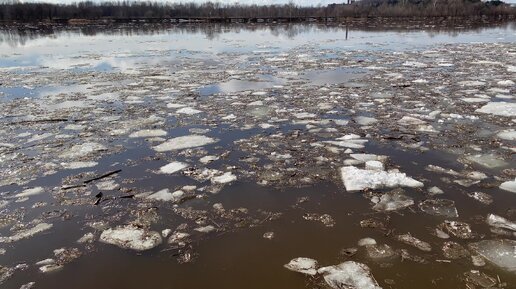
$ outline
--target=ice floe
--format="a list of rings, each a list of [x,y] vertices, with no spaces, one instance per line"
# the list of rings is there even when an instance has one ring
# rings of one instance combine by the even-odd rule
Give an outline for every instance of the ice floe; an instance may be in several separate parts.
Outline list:
[[[104,243],[115,245],[121,248],[126,249],[130,249],[138,251],[142,251],[151,249],[161,244],[162,240],[161,236],[158,232],[145,230],[132,225],[126,225],[128,226],[117,227],[108,229],[102,232],[99,240]]]
[[[422,187],[424,184],[412,178],[406,176],[406,174],[398,171],[383,171],[359,169],[353,166],[346,166],[341,168],[341,177],[345,186],[347,191],[359,191],[368,188],[372,189],[387,188],[392,188],[400,186],[411,187]]]
[[[201,135],[186,135],[188,136],[183,136],[170,139],[163,143],[154,147],[155,150],[159,152],[163,152],[198,147],[215,143],[219,140],[213,138]]]

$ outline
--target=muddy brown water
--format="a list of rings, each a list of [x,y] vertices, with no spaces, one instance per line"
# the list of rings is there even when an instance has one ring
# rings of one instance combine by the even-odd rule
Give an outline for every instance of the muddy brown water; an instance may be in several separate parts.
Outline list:
[[[0,288],[17,288],[29,282],[35,282],[38,289],[74,288],[81,289],[198,288],[326,288],[321,278],[312,278],[285,269],[283,265],[297,257],[311,257],[324,266],[352,260],[367,264],[381,287],[403,289],[466,288],[463,273],[472,270],[480,270],[502,281],[505,289],[516,288],[516,275],[489,264],[480,268],[473,266],[469,257],[442,263],[442,240],[433,235],[433,230],[447,218],[424,214],[416,205],[428,197],[420,189],[406,188],[405,192],[417,203],[409,209],[389,213],[375,212],[369,199],[361,192],[347,193],[336,170],[320,181],[301,187],[258,185],[252,176],[241,177],[215,194],[207,193],[207,197],[186,201],[178,206],[210,211],[214,203],[222,203],[225,209],[247,208],[251,217],[264,220],[252,226],[234,226],[215,232],[195,235],[191,244],[194,260],[179,264],[177,249],[171,248],[165,243],[148,251],[137,252],[94,241],[92,247],[82,250],[83,255],[56,272],[40,273],[34,263],[53,256],[52,250],[64,247],[84,247],[75,242],[91,229],[85,223],[117,215],[125,215],[113,223],[122,224],[128,221],[127,211],[140,208],[140,200],[133,198],[110,200],[121,195],[116,191],[104,191],[104,201],[94,206],[95,196],[102,191],[91,186],[87,205],[63,205],[50,194],[36,195],[27,202],[11,204],[5,213],[20,210],[25,212],[24,220],[29,221],[49,212],[57,212],[56,217],[44,221],[55,224],[52,229],[27,239],[5,244],[6,253],[0,256],[0,265],[11,267],[21,263],[29,264],[28,269],[17,271]],[[85,43],[97,43],[83,49],[90,53],[129,53],[131,57],[122,61],[114,54],[102,60],[113,64],[115,70],[132,69],[165,59],[187,57],[197,53],[216,63],[218,53],[250,53],[256,49],[273,50],[272,56],[304,44],[314,45],[314,35],[320,34],[321,47],[342,50],[352,47],[356,49],[378,49],[377,45],[389,52],[407,49],[421,49],[442,43],[496,41],[503,36],[505,42],[514,43],[516,33],[508,27],[498,27],[482,31],[428,34],[424,31],[408,32],[372,32],[353,30],[343,39],[344,31],[310,28],[289,36],[289,30],[281,31],[276,42],[264,41],[279,32],[265,29],[223,32],[219,38],[206,37],[201,33],[188,33],[164,30],[159,33],[130,37],[131,52],[125,51],[120,44],[112,44],[127,35],[103,33],[93,36],[70,32],[56,35],[58,47],[37,40],[53,42],[47,36],[16,42],[21,53],[12,54],[0,61],[2,67],[38,66],[42,69],[68,69],[80,74],[75,67],[68,67]],[[461,171],[463,167],[455,155],[435,149],[424,152],[413,149],[402,149],[395,144],[370,140],[362,152],[387,156],[402,171],[428,184],[442,188],[445,192],[444,198],[453,200],[460,216],[458,220],[467,221],[478,236],[493,236],[482,218],[490,213],[505,216],[515,208],[516,194],[493,187],[480,189],[493,197],[493,203],[486,206],[466,195],[479,189],[476,185],[468,188],[442,181],[443,175],[424,170],[428,164]],[[124,146],[124,151],[102,156],[94,169],[63,170],[49,176],[41,176],[24,186],[10,185],[0,187],[2,192],[17,192],[26,187],[59,188],[66,177],[93,171],[98,174],[121,168],[113,180],[138,192],[151,191],[194,184],[192,179],[181,174],[161,175],[152,173],[173,159],[180,161],[192,158],[179,153],[158,156],[147,141],[121,138],[109,144]],[[224,148],[231,148],[229,155],[211,163],[210,167],[224,170],[226,166],[239,165],[246,153],[233,149],[232,142],[259,134],[271,135],[278,131],[262,129],[243,130],[217,123],[209,127],[198,124],[182,123],[170,115],[165,126],[169,137],[184,135],[192,128],[211,128],[207,135],[221,139],[218,143],[203,147],[211,154],[217,154]],[[396,250],[407,249],[410,253],[427,259],[429,263],[421,264],[398,258],[374,260],[360,246],[356,255],[348,257],[340,253],[343,249],[357,247],[357,241],[367,237],[373,238],[380,244],[387,244]],[[274,80],[248,87],[247,81],[229,80],[198,85],[203,97],[218,93],[266,89],[285,83]],[[296,80],[316,86],[325,84],[361,85],[361,72],[350,78],[347,70],[329,70],[307,72],[307,79]],[[157,210],[159,218],[149,226],[153,230],[173,229],[186,221],[174,213],[172,204],[157,203],[150,207]],[[433,252],[425,253],[395,240],[391,234],[408,233],[430,243]],[[303,220],[304,213],[330,214],[336,222],[334,227],[326,227],[320,222]],[[360,221],[368,218],[388,221],[389,234],[384,230],[360,227]],[[172,56],[148,49],[149,42],[179,46]],[[509,157],[509,166],[492,170],[473,165],[473,169],[498,176],[504,168],[514,168],[514,157]],[[12,98],[31,97],[26,88],[20,87],[18,91],[0,89]],[[260,210],[283,213],[278,220],[267,221]],[[282,125],[279,131],[288,132],[304,128],[299,125]],[[39,58],[34,56],[31,40],[35,47],[45,47]],[[8,225],[0,229],[0,236],[12,235]],[[86,66],[94,72],[100,67],[107,73],[105,64]],[[31,208],[35,202],[48,202],[47,207]],[[26,154],[45,154],[45,149],[35,152],[27,147]],[[262,237],[265,232],[274,232],[274,238],[269,240]],[[466,247],[472,240],[452,239]],[[0,45],[0,53],[8,54],[5,42]],[[307,202],[296,204],[302,197],[309,197]],[[393,44],[391,38],[399,39],[401,44]],[[58,58],[59,50],[68,53]],[[263,167],[266,163],[262,160],[256,164]],[[53,68],[52,60],[60,60]],[[237,86],[223,90],[235,82]],[[237,43],[226,44],[229,38]],[[151,102],[141,106],[153,107]]]

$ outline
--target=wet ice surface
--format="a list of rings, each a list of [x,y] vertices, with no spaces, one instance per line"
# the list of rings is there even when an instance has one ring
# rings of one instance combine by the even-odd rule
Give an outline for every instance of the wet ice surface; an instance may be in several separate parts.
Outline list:
[[[57,33],[53,38],[42,35],[25,43],[0,43],[0,107],[1,111],[0,144],[0,281],[5,288],[17,288],[35,281],[35,288],[71,287],[78,288],[139,288],[167,284],[180,288],[343,288],[516,288],[514,241],[516,237],[514,105],[516,54],[514,30],[510,27],[454,32],[456,37],[434,31],[433,39],[426,31],[380,32],[350,30],[346,41],[344,28],[325,29],[315,26],[277,27],[235,31],[231,29],[208,37],[196,30],[166,30],[156,34],[122,35],[105,31],[92,37],[71,31]]]

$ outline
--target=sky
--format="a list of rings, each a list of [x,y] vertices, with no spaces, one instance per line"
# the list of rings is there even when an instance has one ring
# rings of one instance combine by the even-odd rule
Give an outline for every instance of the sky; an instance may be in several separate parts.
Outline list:
[[[251,4],[284,4],[289,3],[289,0],[211,0],[211,2],[230,3]],[[296,4],[302,6],[310,6],[325,5],[335,3],[342,3],[346,0],[291,0]],[[25,2],[36,2],[59,3],[68,3],[79,2],[82,0],[25,0]],[[184,2],[195,2],[199,3],[208,2],[208,0],[152,0],[150,1],[175,3]],[[102,0],[92,0],[95,2],[105,2]]]
[[[289,0],[211,0],[211,2],[230,3],[251,4],[285,4],[289,2]],[[292,0],[296,5],[303,6],[310,6],[325,5],[335,3],[343,3],[347,0]],[[86,0],[26,0],[23,2],[35,2],[58,3],[69,3],[85,1]],[[150,1],[163,2],[173,3],[186,2],[195,2],[199,3],[208,2],[208,0],[152,0]],[[516,0],[501,0],[507,3],[516,3]],[[111,0],[90,0],[96,2],[107,2]]]

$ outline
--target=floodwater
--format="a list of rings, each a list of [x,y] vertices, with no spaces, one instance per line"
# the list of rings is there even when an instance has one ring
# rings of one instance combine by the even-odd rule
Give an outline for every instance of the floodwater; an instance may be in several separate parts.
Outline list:
[[[312,276],[289,270],[283,266],[299,256],[315,259],[320,267],[354,261],[365,265],[380,288],[516,288],[516,130],[516,25],[511,23],[471,29],[462,27],[374,29],[316,25],[195,25],[58,28],[40,31],[11,29],[0,30],[0,288],[248,288],[358,288],[349,283],[333,284],[322,271]],[[105,237],[120,228],[132,229],[130,236]],[[407,233],[421,241],[413,245],[399,240]],[[487,240],[491,240],[488,250],[474,249]],[[452,224],[460,224],[461,232],[454,231]],[[45,229],[28,234],[34,227]],[[422,251],[421,244],[431,247]]]

